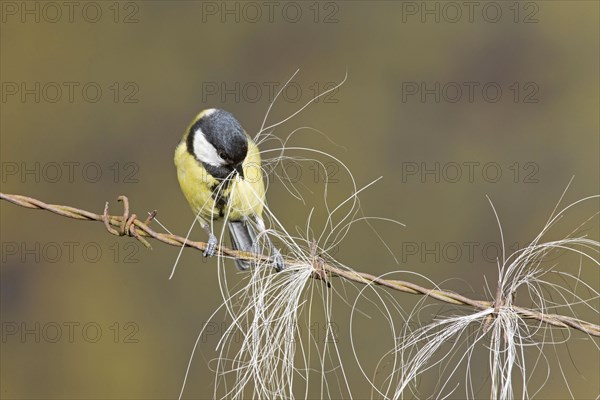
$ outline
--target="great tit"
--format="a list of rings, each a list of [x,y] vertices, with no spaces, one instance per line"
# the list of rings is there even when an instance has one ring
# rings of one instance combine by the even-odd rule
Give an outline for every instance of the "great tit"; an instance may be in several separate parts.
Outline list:
[[[234,250],[256,251],[257,233],[266,231],[262,216],[265,197],[265,190],[261,167],[261,159],[258,148],[233,115],[227,111],[212,108],[204,110],[195,117],[183,136],[175,151],[174,160],[181,189],[202,227],[209,234],[208,246],[204,252],[205,257],[214,255],[218,241],[212,230],[212,221],[225,217]],[[266,234],[265,236],[273,251],[274,268],[278,271],[283,270],[284,262],[280,252],[273,246]],[[245,270],[250,267],[250,262],[236,259],[235,263],[238,269]]]

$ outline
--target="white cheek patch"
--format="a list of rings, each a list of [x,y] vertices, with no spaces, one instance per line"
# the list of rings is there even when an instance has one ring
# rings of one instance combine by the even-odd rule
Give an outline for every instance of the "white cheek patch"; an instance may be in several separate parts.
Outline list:
[[[196,157],[202,162],[216,166],[227,164],[218,154],[214,146],[207,141],[204,134],[200,128],[195,131],[193,142],[193,150]]]

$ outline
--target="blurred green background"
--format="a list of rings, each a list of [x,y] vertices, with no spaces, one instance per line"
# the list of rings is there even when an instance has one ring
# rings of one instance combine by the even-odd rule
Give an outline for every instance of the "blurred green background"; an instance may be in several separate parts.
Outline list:
[[[158,219],[172,231],[185,235],[193,217],[178,187],[172,159],[174,147],[193,116],[202,108],[217,107],[232,111],[250,134],[258,131],[274,93],[300,68],[291,86],[273,107],[267,125],[285,118],[348,74],[345,84],[272,132],[282,139],[298,128],[309,126],[324,132],[335,146],[316,133],[299,133],[290,144],[329,152],[349,166],[359,188],[384,177],[360,195],[363,214],[399,220],[407,227],[373,221],[373,229],[386,240],[398,264],[367,225],[358,223],[335,249],[335,258],[355,269],[379,275],[394,270],[415,271],[443,286],[477,298],[490,298],[484,287],[498,278],[494,259],[500,238],[495,216],[485,196],[490,196],[498,212],[507,245],[513,249],[530,241],[539,233],[571,178],[575,177],[563,205],[599,192],[599,4],[590,1],[476,2],[471,14],[463,3],[379,2],[196,2],[192,1],[78,2],[73,8],[61,2],[2,2],[1,32],[1,124],[2,192],[29,195],[50,203],[71,205],[100,213],[108,200],[113,214],[122,213],[115,197],[126,193],[136,214],[158,209]],[[178,249],[157,243],[150,252],[130,238],[111,237],[99,223],[79,222],[1,202],[1,397],[8,399],[88,398],[93,399],[148,399],[177,398],[195,336],[221,302],[215,259],[206,261],[195,251],[185,251],[172,281],[168,279]],[[600,393],[598,343],[575,331],[567,346],[546,347],[552,374],[544,385],[545,370],[532,378],[532,387],[543,385],[538,398],[570,398],[556,362],[557,356],[575,398],[596,398]],[[304,203],[293,198],[276,178],[268,191],[269,208],[289,231],[304,230],[311,208],[315,206],[312,227],[317,235],[324,229],[323,180],[315,181],[315,163],[304,163],[295,181],[307,199]],[[345,372],[355,399],[371,397],[371,389],[354,362],[349,339],[349,309],[360,289],[335,280],[333,319]],[[372,319],[359,316],[352,329],[366,373],[374,375],[377,361],[392,344],[388,325],[364,298],[358,304]],[[210,369],[218,334],[212,334],[200,343],[184,397],[212,398],[214,374]],[[571,210],[550,233],[547,239],[561,239],[599,210],[594,200]],[[336,177],[327,190],[331,206],[352,194],[348,177],[327,158],[319,157]],[[489,397],[486,352],[475,353],[473,375],[478,397]],[[598,291],[599,269],[588,263],[582,267],[581,278]],[[453,310],[433,303],[420,317],[423,323]],[[436,374],[419,381],[422,396],[435,392]],[[418,298],[395,292],[392,296],[409,311]],[[597,217],[579,230],[598,240]],[[579,260],[566,258],[558,267],[576,275]],[[332,377],[331,398],[349,396]],[[231,284],[245,279],[228,264]],[[318,378],[308,394],[320,397]],[[405,273],[393,277],[430,283]],[[321,310],[322,294],[314,296],[315,309]],[[583,311],[580,315],[599,322],[597,314]],[[454,381],[464,383],[464,368]],[[301,381],[296,396],[305,396]],[[205,239],[199,229],[191,237]]]

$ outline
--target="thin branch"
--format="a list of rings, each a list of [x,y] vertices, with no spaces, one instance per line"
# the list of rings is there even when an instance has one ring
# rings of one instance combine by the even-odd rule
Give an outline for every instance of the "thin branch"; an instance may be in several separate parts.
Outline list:
[[[23,207],[33,209],[43,209],[65,217],[81,220],[96,221],[101,221],[110,233],[119,236],[131,236],[143,243],[146,247],[151,248],[150,244],[145,238],[149,237],[166,244],[178,247],[184,245],[202,251],[206,249],[207,243],[187,240],[181,236],[156,232],[149,225],[156,214],[154,211],[144,222],[138,220],[136,214],[129,214],[129,203],[127,197],[119,195],[119,201],[123,202],[124,211],[122,216],[108,215],[108,201],[103,214],[97,214],[69,206],[48,204],[36,199],[25,196],[0,193],[0,199],[4,200]],[[328,263],[320,263],[313,277],[317,279],[322,279],[322,270],[334,277],[338,277],[361,284],[375,284],[406,293],[428,296],[432,298],[449,304],[470,306],[482,310],[495,307],[492,302],[481,300],[474,300],[450,291],[435,289],[429,289],[407,281],[383,279],[372,274],[342,269]],[[535,310],[513,306],[513,310],[525,318],[537,320],[553,326],[564,328],[570,328],[584,332],[590,335],[600,337],[600,326],[572,317],[555,314],[545,314]],[[217,246],[216,253],[222,256],[251,261],[270,261],[269,257],[263,255],[247,252],[234,250],[224,246]],[[289,265],[304,263],[298,260],[286,258],[285,263]]]

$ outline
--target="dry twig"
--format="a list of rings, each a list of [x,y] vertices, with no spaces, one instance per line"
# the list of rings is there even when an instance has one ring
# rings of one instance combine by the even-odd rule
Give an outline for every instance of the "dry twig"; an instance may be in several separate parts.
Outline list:
[[[68,206],[48,204],[36,199],[25,196],[0,193],[0,199],[31,209],[43,209],[59,215],[79,220],[102,221],[110,233],[119,236],[131,236],[143,243],[146,247],[151,248],[150,244],[145,238],[149,237],[166,244],[179,247],[183,245],[202,251],[206,249],[207,243],[187,240],[181,236],[156,232],[148,226],[156,214],[156,210],[143,222],[138,219],[136,214],[129,214],[129,203],[127,197],[119,196],[119,201],[123,202],[124,208],[123,215],[119,216],[108,215],[108,201],[102,214],[97,214],[84,210]],[[383,279],[372,274],[342,269],[323,261],[319,263],[319,270],[312,276],[317,279],[324,279],[324,273],[334,277],[340,277],[361,284],[374,284],[383,286],[406,293],[428,296],[439,301],[451,304],[469,306],[482,310],[501,306],[492,302],[480,300],[474,300],[450,291],[435,289],[429,289],[407,281]],[[590,335],[600,337],[600,326],[595,324],[572,317],[556,314],[546,314],[530,309],[513,306],[513,311],[525,318],[536,320],[554,326],[564,328],[570,328],[584,332]],[[240,259],[253,261],[269,261],[268,257],[258,254],[234,250],[223,246],[218,246],[215,254]],[[288,266],[300,263],[300,261],[287,258],[285,261]]]

